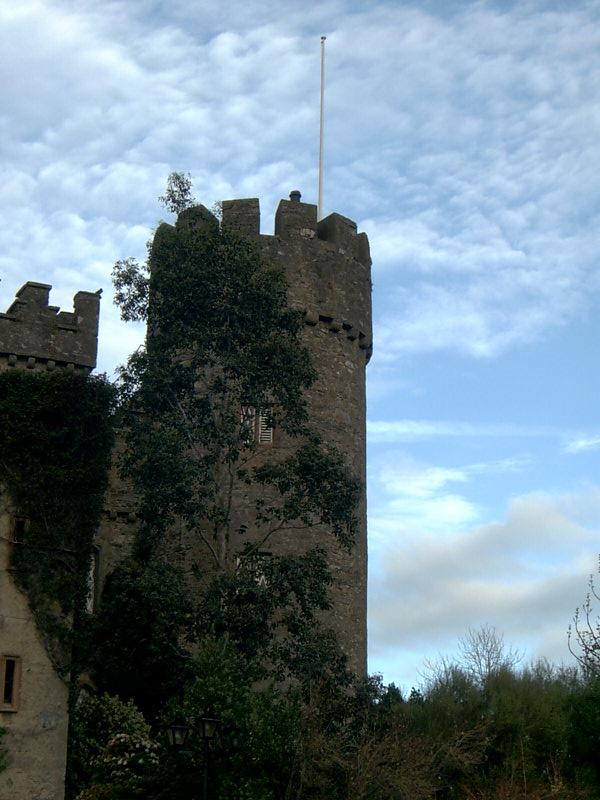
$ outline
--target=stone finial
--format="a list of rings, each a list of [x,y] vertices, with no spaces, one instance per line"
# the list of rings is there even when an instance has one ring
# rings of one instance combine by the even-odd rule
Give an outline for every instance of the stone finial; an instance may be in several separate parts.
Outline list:
[[[301,198],[301,192],[298,190],[292,190],[289,195],[289,197],[290,201],[295,202],[300,202]]]

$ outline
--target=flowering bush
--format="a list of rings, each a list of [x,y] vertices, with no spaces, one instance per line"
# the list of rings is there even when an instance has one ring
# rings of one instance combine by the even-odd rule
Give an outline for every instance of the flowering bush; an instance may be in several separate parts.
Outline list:
[[[76,800],[123,800],[143,794],[145,785],[158,766],[158,745],[149,738],[137,734],[119,733],[112,737],[106,746],[91,764],[96,774],[96,782],[78,795]]]
[[[113,783],[114,779],[109,766],[119,760],[126,762],[118,765],[122,771],[126,766],[127,778],[137,774],[136,769],[147,768],[151,762],[145,748],[146,744],[155,758],[155,746],[150,739],[150,727],[132,701],[126,702],[117,697],[104,694],[99,696],[83,695],[77,704],[72,720],[70,762],[70,778],[71,794],[86,800],[95,800],[95,795],[88,796],[83,790],[92,785],[97,792],[99,783],[104,782],[104,777],[109,773],[108,783]]]
[[[106,747],[93,763],[101,777],[105,777],[115,782],[122,781],[133,781],[146,775],[158,765],[158,745],[150,739],[137,734],[119,733],[111,738]]]

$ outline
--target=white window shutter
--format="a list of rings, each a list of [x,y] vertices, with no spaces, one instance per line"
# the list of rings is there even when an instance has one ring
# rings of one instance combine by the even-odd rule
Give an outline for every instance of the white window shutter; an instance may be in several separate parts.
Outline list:
[[[259,421],[258,440],[260,444],[271,444],[273,441],[273,429],[269,422],[268,414],[265,412],[260,412],[259,417]]]
[[[247,441],[253,441],[255,437],[256,412],[254,407],[250,406],[242,406],[240,422],[243,436]]]

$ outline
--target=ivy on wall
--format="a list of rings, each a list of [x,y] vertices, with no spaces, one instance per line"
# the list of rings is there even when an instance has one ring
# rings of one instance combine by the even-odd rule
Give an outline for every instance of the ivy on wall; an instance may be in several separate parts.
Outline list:
[[[16,582],[26,594],[50,656],[56,668],[63,673],[70,669],[74,623],[84,613],[93,548],[93,536],[98,526],[107,479],[113,438],[114,389],[103,376],[87,377],[62,371],[43,373],[11,371],[0,374],[0,484],[7,493],[7,500],[13,513],[26,519],[21,542],[14,543],[11,564]]]

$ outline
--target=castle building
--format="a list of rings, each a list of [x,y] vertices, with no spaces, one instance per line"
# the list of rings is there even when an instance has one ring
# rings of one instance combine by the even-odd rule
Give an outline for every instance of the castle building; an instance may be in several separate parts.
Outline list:
[[[11,570],[13,548],[26,546],[26,521],[12,504],[11,499],[0,484],[0,726],[7,732],[2,744],[7,746],[9,757],[9,768],[0,773],[0,800],[63,800],[68,719],[68,685],[56,672],[28,604],[27,598],[14,582]],[[0,370],[30,370],[36,372],[59,369],[88,374],[96,365],[100,293],[79,292],[75,295],[73,312],[66,312],[48,304],[51,286],[45,284],[29,282],[20,288],[14,301],[6,313],[0,313]]]
[[[360,675],[366,673],[366,594],[367,584],[365,371],[372,349],[370,256],[367,235],[357,232],[355,222],[335,213],[317,222],[317,206],[301,202],[299,192],[292,192],[289,200],[282,200],[277,208],[274,235],[260,234],[260,215],[258,199],[224,201],[222,225],[256,240],[266,260],[281,266],[287,275],[289,304],[304,311],[303,341],[309,349],[318,378],[306,395],[311,422],[325,441],[336,445],[361,481],[364,489],[358,510],[358,534],[351,554],[334,544],[327,549],[333,580],[331,622],[348,657],[351,669]],[[0,705],[0,725],[9,731],[7,743],[12,759],[9,769],[0,775],[0,800],[62,800],[67,722],[67,687],[53,670],[24,597],[10,575],[10,549],[18,545],[18,513],[5,493],[0,493],[0,689],[11,704]],[[72,314],[48,305],[49,285],[26,283],[7,313],[0,316],[0,369],[68,369],[87,372],[95,367],[99,295],[79,291]],[[131,550],[136,528],[136,497],[114,470],[106,497],[105,511],[96,540],[98,585]],[[175,531],[166,546],[166,554],[191,575],[192,565],[206,556],[198,542]],[[257,415],[256,430],[258,445],[272,451],[290,446],[279,429],[270,430]],[[175,226],[160,225],[156,237],[198,224],[198,211],[194,207],[180,214]],[[269,545],[273,553],[298,553],[298,539],[282,536]],[[325,531],[315,526],[302,538],[302,549],[324,543]]]

